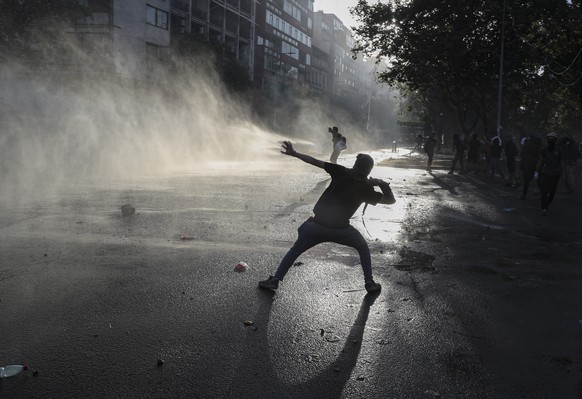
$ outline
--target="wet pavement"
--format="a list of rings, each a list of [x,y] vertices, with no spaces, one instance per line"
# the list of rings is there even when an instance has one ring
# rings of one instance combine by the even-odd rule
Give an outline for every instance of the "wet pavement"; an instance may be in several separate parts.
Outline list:
[[[236,164],[163,176],[71,186],[49,198],[0,206],[0,364],[29,363],[30,370],[0,381],[0,398],[458,398],[582,398],[582,206],[579,194],[568,195],[561,184],[549,216],[540,216],[537,192],[533,189],[525,202],[519,199],[519,190],[476,174],[446,175],[451,157],[438,155],[433,173],[426,173],[424,156],[402,149],[398,154],[379,150],[372,154],[380,162],[371,175],[390,181],[398,203],[391,206],[369,206],[363,216],[360,209],[351,222],[369,239],[376,280],[384,285],[380,296],[366,297],[357,252],[334,244],[319,245],[300,257],[275,294],[258,290],[255,283],[271,274],[296,237],[296,231],[329,181],[326,173],[285,156],[249,165]],[[137,213],[123,217],[120,210],[123,204],[133,204]],[[242,260],[250,266],[246,272],[236,272],[233,267]],[[350,166],[354,156],[346,155],[339,162]]]

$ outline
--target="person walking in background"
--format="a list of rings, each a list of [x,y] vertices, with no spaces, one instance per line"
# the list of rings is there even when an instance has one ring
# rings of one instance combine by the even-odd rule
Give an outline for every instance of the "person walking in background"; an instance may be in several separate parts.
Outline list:
[[[459,135],[455,133],[453,136],[453,150],[455,154],[452,163],[451,170],[447,173],[453,175],[457,162],[460,162],[460,173],[465,173],[464,157],[465,159],[465,148],[466,148],[464,140],[461,139]]]
[[[318,200],[313,210],[314,216],[307,219],[298,229],[298,239],[282,260],[277,269],[274,276],[270,276],[267,280],[259,281],[258,285],[262,288],[275,290],[297,258],[303,253],[316,245],[326,242],[332,242],[352,247],[358,251],[364,276],[364,286],[368,293],[380,293],[381,285],[373,280],[370,251],[367,243],[359,231],[349,224],[349,220],[362,203],[375,205],[379,203],[384,204],[392,204],[396,202],[389,184],[381,179],[367,178],[374,165],[373,158],[365,154],[358,154],[355,163],[351,169],[316,159],[308,155],[297,152],[288,140],[282,143],[282,153],[299,159],[307,163],[323,169],[330,174],[332,180],[330,184]],[[379,186],[382,192],[376,192],[374,186]]]
[[[345,137],[340,134],[337,125],[332,128],[328,128],[328,132],[332,134],[332,143],[333,147],[331,156],[330,157],[330,162],[335,164],[340,154],[343,150],[347,149],[347,141]]]
[[[420,134],[418,134],[416,138],[416,145],[415,149],[420,152],[422,149],[424,141],[424,136]]]
[[[547,136],[547,146],[542,149],[535,174],[535,176],[539,179],[541,199],[541,213],[546,216],[549,210],[549,206],[553,201],[559,180],[564,170],[564,159],[562,151],[557,144],[557,133],[549,133]]]
[[[564,165],[565,169],[564,173],[565,181],[565,185],[568,193],[575,193],[575,181],[576,179],[575,172],[577,161],[580,157],[580,153],[578,148],[578,144],[574,140],[572,136],[568,136],[560,139],[560,146],[564,156]]]
[[[494,135],[490,141],[489,154],[490,179],[493,180],[496,172],[498,172],[502,179],[505,180],[505,177],[503,173],[500,168],[501,152],[502,154],[503,144],[501,139],[498,135]]]
[[[481,154],[480,155],[481,149],[481,143],[477,135],[479,134],[473,133],[470,140],[468,144],[467,159],[467,170],[472,169],[476,175],[479,170],[479,162]],[[471,165],[473,165],[471,169]]]
[[[437,142],[436,136],[436,132],[432,132],[429,137],[425,137],[424,150],[426,153],[428,157],[427,164],[427,169],[430,173],[432,170],[432,164],[434,156],[434,154]]]
[[[504,146],[504,149],[506,157],[506,163],[508,174],[508,181],[507,185],[511,187],[515,187],[517,183],[516,182],[515,174],[516,168],[516,158],[518,154],[518,150],[516,145],[513,140],[513,136],[509,135]]]
[[[542,145],[541,140],[533,135],[523,142],[520,154],[520,169],[522,173],[522,193],[519,199],[525,200],[527,195],[529,186],[534,177],[538,163]]]

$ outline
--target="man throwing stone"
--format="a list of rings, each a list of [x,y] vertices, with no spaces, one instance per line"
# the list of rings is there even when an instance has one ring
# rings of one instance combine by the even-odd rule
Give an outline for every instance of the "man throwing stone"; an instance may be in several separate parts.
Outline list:
[[[314,207],[314,216],[306,220],[298,229],[298,239],[282,260],[274,276],[270,276],[267,280],[259,281],[259,287],[275,290],[297,258],[303,253],[314,246],[324,242],[333,242],[351,247],[358,251],[364,276],[365,288],[368,293],[380,293],[381,285],[373,280],[370,251],[367,243],[359,231],[349,224],[349,220],[362,203],[373,204],[392,204],[396,202],[389,184],[383,180],[367,177],[375,164],[371,156],[364,154],[358,154],[355,163],[351,169],[335,164],[316,159],[308,155],[297,152],[288,140],[282,143],[283,154],[295,157],[305,162],[325,170],[333,179]],[[375,191],[374,186],[379,186],[382,192]]]

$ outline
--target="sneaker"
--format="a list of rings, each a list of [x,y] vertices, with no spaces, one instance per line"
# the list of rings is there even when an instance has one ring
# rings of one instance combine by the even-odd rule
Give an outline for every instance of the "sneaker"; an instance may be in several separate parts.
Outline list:
[[[279,280],[273,276],[271,276],[266,280],[259,281],[258,286],[261,288],[275,290],[278,288]]]
[[[548,215],[548,210],[546,209],[542,209],[541,214],[542,215]]]
[[[365,288],[368,293],[372,294],[379,293],[381,290],[381,284],[377,283],[372,280],[370,281],[365,283]]]

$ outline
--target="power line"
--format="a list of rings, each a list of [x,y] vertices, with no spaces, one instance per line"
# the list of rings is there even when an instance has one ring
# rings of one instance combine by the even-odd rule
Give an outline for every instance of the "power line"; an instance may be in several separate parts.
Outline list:
[[[571,87],[575,85],[580,81],[582,77],[582,72],[576,79],[576,80],[571,83],[565,83],[559,80],[554,74],[550,74],[550,78],[554,80],[559,84],[564,87]]]
[[[574,59],[566,69],[565,69],[561,72],[556,72],[552,70],[548,62],[547,63],[547,58],[546,61],[547,67],[553,75],[561,75],[567,72],[574,64],[579,56],[582,52],[582,48],[581,47]]]

